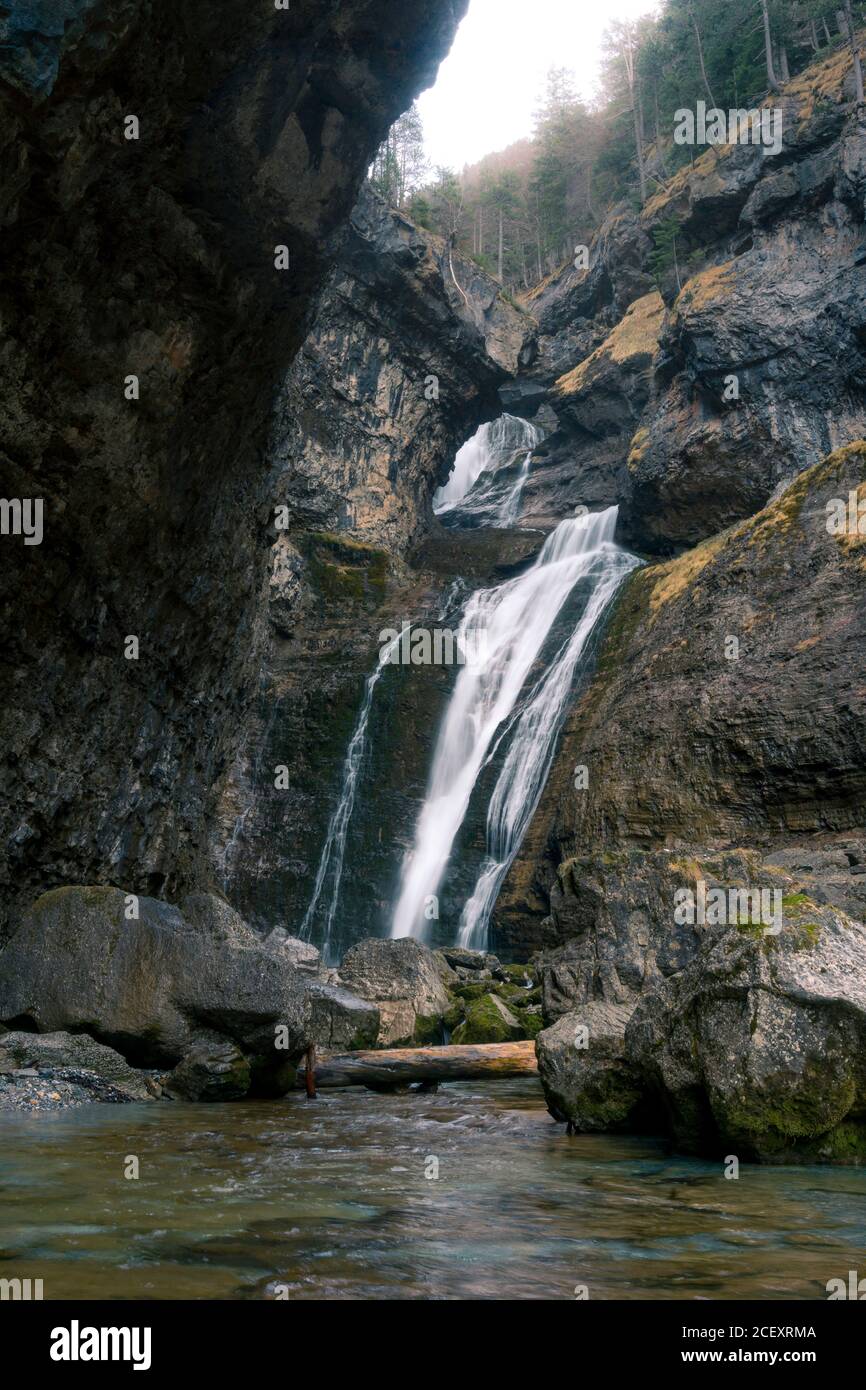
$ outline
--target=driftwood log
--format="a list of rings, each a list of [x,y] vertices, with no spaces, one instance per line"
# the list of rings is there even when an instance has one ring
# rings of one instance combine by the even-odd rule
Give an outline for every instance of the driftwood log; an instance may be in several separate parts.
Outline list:
[[[344,1054],[320,1054],[315,1068],[314,1087],[331,1088],[361,1085],[376,1090],[386,1090],[414,1083],[428,1083],[462,1080],[493,1080],[535,1074],[537,1067],[534,1041],[522,1041],[513,1043],[455,1046],[422,1047],[360,1051]],[[307,1090],[308,1082],[305,1065],[298,1069],[297,1085]]]

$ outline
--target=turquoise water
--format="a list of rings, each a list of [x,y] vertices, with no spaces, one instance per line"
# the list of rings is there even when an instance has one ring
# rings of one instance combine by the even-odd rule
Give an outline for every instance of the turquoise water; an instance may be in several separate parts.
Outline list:
[[[577,1285],[586,1285],[591,1299],[824,1299],[826,1280],[866,1266],[866,1170],[742,1167],[738,1181],[725,1180],[719,1165],[669,1157],[656,1141],[587,1136],[568,1138],[547,1114],[535,1080],[510,1082],[452,1084],[433,1094],[378,1095],[359,1089],[325,1092],[312,1104],[298,1094],[277,1102],[224,1105],[94,1105],[73,1111],[0,1119],[0,1277],[42,1278],[46,1299],[85,1298],[573,1299]],[[139,1179],[123,1177],[130,1157],[138,1158]]]

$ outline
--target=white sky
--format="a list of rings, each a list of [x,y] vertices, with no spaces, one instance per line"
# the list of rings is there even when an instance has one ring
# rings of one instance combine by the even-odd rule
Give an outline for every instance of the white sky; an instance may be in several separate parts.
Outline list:
[[[549,67],[569,67],[575,72],[578,94],[589,100],[595,93],[600,67],[602,32],[612,20],[656,12],[655,0],[470,0],[469,12],[458,30],[451,52],[441,66],[435,86],[421,95],[417,102],[423,121],[428,156],[432,163],[457,170],[532,133],[533,118]]]

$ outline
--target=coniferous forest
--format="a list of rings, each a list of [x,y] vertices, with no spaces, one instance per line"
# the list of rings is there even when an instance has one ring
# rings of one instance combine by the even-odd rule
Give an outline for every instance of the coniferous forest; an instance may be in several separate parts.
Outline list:
[[[866,12],[855,0],[663,0],[658,18],[610,24],[599,91],[590,99],[576,94],[573,75],[566,66],[549,70],[545,89],[539,93],[534,135],[463,169],[431,168],[425,159],[422,122],[415,106],[397,121],[378,152],[370,175],[374,188],[393,206],[405,210],[418,224],[454,241],[461,251],[515,292],[532,287],[570,256],[574,243],[588,245],[610,207],[624,200],[639,208],[696,154],[693,147],[672,142],[675,112],[701,101],[724,110],[752,109],[780,92],[782,85],[819,58],[850,43]]]

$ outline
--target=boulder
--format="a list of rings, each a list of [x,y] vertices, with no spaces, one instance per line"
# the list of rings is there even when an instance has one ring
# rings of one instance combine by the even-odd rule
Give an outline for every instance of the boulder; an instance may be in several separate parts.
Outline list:
[[[498,394],[504,410],[522,418],[533,417],[548,398],[548,387],[539,381],[528,378],[517,378],[500,386]]]
[[[315,982],[308,987],[311,1008],[309,1030],[311,1041],[322,1047],[337,1050],[342,1052],[375,1047],[380,1032],[380,1008],[336,985]]]
[[[289,935],[285,928],[277,927],[264,939],[268,947],[280,951],[296,969],[315,974],[319,972],[321,967],[321,952],[311,943]]]
[[[164,1090],[168,1098],[192,1101],[228,1101],[241,1098],[249,1092],[251,1083],[250,1066],[237,1044],[228,1039],[210,1035],[196,1040],[181,1062],[174,1068],[167,1079]]]
[[[496,957],[488,953],[455,946],[442,948],[440,953],[453,971],[460,971],[467,970],[472,972],[485,971],[489,973],[500,966]]]
[[[32,1068],[53,1073],[75,1071],[87,1072],[107,1083],[130,1101],[150,1100],[154,1095],[144,1075],[130,1066],[119,1053],[84,1034],[57,1032],[41,1034],[11,1030],[4,1032],[0,1038],[0,1073]]]
[[[380,1017],[380,1025],[377,1040],[377,1047],[393,1047],[411,1044],[415,1039],[415,1031],[418,1017],[412,1003],[408,999],[382,1000],[379,1005]]]
[[[626,1056],[663,1100],[678,1148],[686,1151],[772,1162],[865,1162],[866,1153],[866,927],[835,908],[815,903],[803,893],[785,897],[785,928],[775,937],[751,928],[728,928],[710,937],[696,961],[640,1000],[626,1030]]]
[[[641,1108],[644,1091],[641,1075],[625,1058],[625,1029],[633,1009],[626,1005],[594,1000],[559,1018],[556,1023],[538,1034],[536,1044],[539,1072],[550,1112],[558,1121],[567,1121],[577,1131],[614,1131],[635,1129]]]
[[[451,1040],[454,1045],[492,1043],[520,1040],[526,1036],[525,1030],[504,1001],[495,995],[489,993],[466,1004],[464,1021],[455,1028]]]
[[[447,990],[450,990],[457,982],[459,978],[457,973],[448,962],[443,952],[437,949],[433,953],[435,962],[441,979]]]
[[[122,1053],[130,1061],[139,1066],[176,1066],[201,1038],[215,1035],[235,1043],[249,1063],[252,1089],[269,1091],[289,1084],[290,1064],[307,1046],[309,1006],[305,985],[284,953],[265,944],[224,901],[206,893],[188,896],[179,907],[145,897],[137,898],[138,917],[127,917],[128,898],[116,888],[75,886],[52,890],[36,902],[0,955],[0,1019],[43,1032],[85,1032]]]
[[[347,952],[340,967],[340,984],[365,1000],[377,1003],[380,1013],[379,1045],[388,1046],[415,1039],[418,1033],[428,1040],[431,1029],[437,1026],[448,1009],[451,1001],[434,954],[430,949],[410,937],[396,940],[371,939],[358,943]]]

